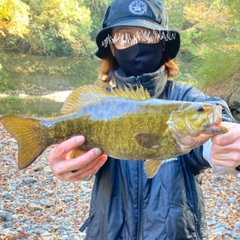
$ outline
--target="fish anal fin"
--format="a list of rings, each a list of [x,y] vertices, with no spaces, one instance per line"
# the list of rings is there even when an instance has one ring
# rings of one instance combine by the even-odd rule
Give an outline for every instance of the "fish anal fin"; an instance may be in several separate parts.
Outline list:
[[[148,148],[158,148],[160,147],[159,143],[160,145],[160,138],[157,134],[145,132],[138,132],[140,133],[136,133],[134,136],[135,139],[140,146]]]
[[[151,98],[147,90],[144,89],[143,86],[137,86],[135,91],[132,87],[126,85],[125,84],[123,89],[121,88],[110,88],[109,91],[97,85],[83,85],[72,92],[67,98],[62,107],[61,112],[63,114],[68,114],[76,112],[80,109],[80,107],[103,98],[110,97],[119,97],[129,99],[139,100],[143,100],[150,99]]]
[[[146,174],[148,178],[153,178],[156,174],[160,168],[161,164],[162,164],[162,160],[154,159],[149,159],[145,161],[144,165],[144,169]]]
[[[23,169],[30,165],[46,148],[46,146],[42,144],[40,140],[37,135],[37,129],[43,128],[45,127],[41,126],[38,119],[31,118],[27,118],[19,116],[9,115],[11,116],[4,116],[0,118],[0,120],[9,133],[17,140],[18,144],[18,167],[19,169]]]

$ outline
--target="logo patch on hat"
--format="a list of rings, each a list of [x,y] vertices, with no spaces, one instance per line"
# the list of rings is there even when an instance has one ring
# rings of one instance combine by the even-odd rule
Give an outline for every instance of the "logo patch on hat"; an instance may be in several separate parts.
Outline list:
[[[142,2],[144,1],[139,0],[136,0],[132,1],[129,5],[129,9],[133,14],[142,15],[145,13],[146,13],[147,9],[147,7],[146,3]]]

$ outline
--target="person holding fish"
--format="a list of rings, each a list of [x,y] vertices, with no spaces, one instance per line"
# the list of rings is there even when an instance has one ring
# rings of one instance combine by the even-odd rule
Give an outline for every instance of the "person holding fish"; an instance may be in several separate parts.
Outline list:
[[[49,164],[58,178],[67,181],[81,181],[95,173],[95,181],[92,193],[90,216],[80,230],[84,231],[87,227],[86,239],[137,239],[153,240],[169,239],[173,240],[180,239],[208,239],[208,234],[202,193],[200,185],[200,174],[205,168],[213,167],[216,171],[237,172],[237,168],[240,164],[240,126],[233,118],[225,102],[219,98],[206,96],[200,91],[192,87],[174,82],[168,79],[177,75],[177,67],[173,60],[179,51],[180,43],[180,37],[178,32],[168,29],[168,21],[167,14],[162,2],[158,0],[115,0],[109,7],[106,13],[102,29],[98,34],[96,40],[98,48],[96,55],[103,60],[100,66],[98,83],[102,86],[121,87],[125,84],[132,86],[141,85],[149,92],[152,98],[182,101],[214,103],[222,106],[222,125],[229,129],[226,133],[214,136],[207,142],[184,155],[164,160],[160,168],[154,177],[149,179],[144,172],[143,161],[124,161],[113,159],[102,153],[100,148],[95,148],[78,157],[69,159],[69,154],[74,149],[84,143],[84,136],[74,137],[56,146],[49,156]]]
[[[175,82],[169,79],[177,75],[178,69],[173,60],[178,53],[180,46],[180,36],[177,31],[168,29],[168,16],[161,0],[114,0],[107,9],[103,23],[103,27],[98,34],[96,40],[98,48],[96,54],[102,61],[99,70],[99,78],[95,86],[85,86],[75,90],[65,102],[62,111],[68,115],[53,121],[42,121],[17,117],[1,117],[1,121],[19,142],[19,169],[24,168],[31,164],[36,158],[49,145],[60,142],[51,152],[48,160],[53,173],[63,181],[80,181],[95,176],[89,217],[80,229],[82,231],[86,230],[86,239],[115,240],[119,239],[146,240],[163,240],[208,239],[208,233],[201,185],[201,172],[210,167],[219,172],[236,174],[240,169],[240,126],[232,116],[227,104],[220,98],[207,96],[195,88]],[[76,125],[79,129],[78,136],[74,130]],[[65,133],[69,133],[65,138],[61,137]],[[32,143],[38,139],[38,143]],[[77,124],[73,123],[73,118]],[[47,140],[43,141],[44,136]]]

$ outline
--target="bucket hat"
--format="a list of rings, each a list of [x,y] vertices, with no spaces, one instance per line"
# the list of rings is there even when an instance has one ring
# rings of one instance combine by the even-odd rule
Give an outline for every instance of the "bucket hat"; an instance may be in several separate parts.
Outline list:
[[[102,28],[97,35],[96,41],[98,48],[96,56],[102,59],[106,58],[110,54],[110,50],[109,45],[113,43],[111,33],[111,29],[115,27],[122,27],[126,26],[139,27],[150,29],[159,32],[161,37],[165,39],[165,51],[167,52],[169,60],[175,58],[179,50],[180,46],[180,35],[177,31],[168,29],[168,16],[165,8],[162,1],[156,0],[116,0],[111,3],[106,12],[105,17],[103,21]]]

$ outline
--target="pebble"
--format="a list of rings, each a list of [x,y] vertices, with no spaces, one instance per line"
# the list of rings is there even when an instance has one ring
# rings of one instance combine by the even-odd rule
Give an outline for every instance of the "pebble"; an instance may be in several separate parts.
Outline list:
[[[26,170],[19,171],[16,166],[17,148],[16,141],[12,138],[7,140],[1,139],[1,126],[0,129],[0,144],[5,145],[10,144],[11,148],[11,153],[0,156],[0,165],[2,163],[0,171],[1,180],[0,193],[0,239],[16,239],[19,233],[24,233],[32,239],[55,240],[55,239],[80,240],[84,239],[85,233],[78,232],[80,227],[88,217],[89,211],[90,197],[92,189],[92,182],[81,182],[74,184],[61,181],[54,176],[47,162],[47,158],[48,150],[35,162]],[[240,239],[240,220],[232,220],[233,223],[231,227],[228,222],[233,210],[228,206],[234,206],[234,209],[240,211],[239,198],[237,194],[237,189],[240,185],[240,174],[238,174],[234,185],[228,186],[229,180],[224,175],[214,176],[212,181],[208,181],[208,185],[203,187],[205,201],[212,204],[206,205],[207,209],[207,222],[212,239],[217,238],[225,240]],[[223,199],[221,194],[211,195],[214,189],[225,194]]]
[[[240,230],[240,222],[236,222],[234,225],[234,229],[237,230],[237,229]],[[239,218],[239,220],[240,220],[240,219]]]
[[[11,195],[7,192],[3,192],[2,195],[3,198],[7,199],[11,199]]]
[[[2,161],[6,161],[12,163],[14,165],[17,163],[13,160],[7,157],[3,157]]]
[[[239,240],[240,238],[240,233],[234,233],[231,235],[233,239],[238,239]]]
[[[42,206],[32,203],[29,205],[28,204],[28,208],[30,211],[34,211],[35,212],[39,210],[43,210],[44,208]]]
[[[13,217],[11,213],[7,211],[0,211],[0,219],[1,219],[6,222],[7,222],[13,219]]]

